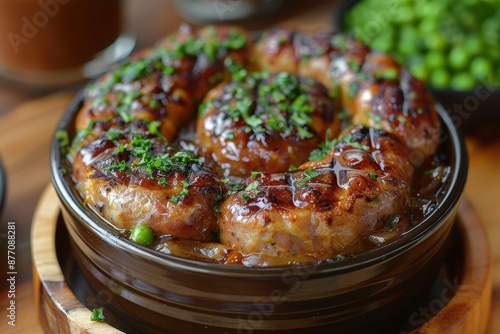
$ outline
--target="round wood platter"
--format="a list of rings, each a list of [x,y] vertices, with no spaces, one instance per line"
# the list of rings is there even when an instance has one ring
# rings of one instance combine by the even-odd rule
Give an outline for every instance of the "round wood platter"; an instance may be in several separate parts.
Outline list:
[[[484,228],[474,213],[468,201],[464,200],[460,207],[455,232],[455,242],[446,261],[452,261],[447,266],[448,275],[440,274],[439,284],[435,284],[427,304],[416,309],[404,322],[414,326],[404,326],[399,333],[483,333],[487,330],[492,290],[492,274],[490,250]],[[69,260],[69,241],[64,243],[61,251],[61,244],[55,236],[69,238],[68,234],[62,234],[59,230],[65,226],[61,223],[59,201],[52,186],[48,186],[41,197],[34,215],[31,234],[35,300],[41,323],[47,333],[124,333],[108,323],[90,320],[91,312],[82,302],[82,292],[78,285],[85,279],[81,277],[70,277],[72,270],[67,268],[75,265],[74,261]]]

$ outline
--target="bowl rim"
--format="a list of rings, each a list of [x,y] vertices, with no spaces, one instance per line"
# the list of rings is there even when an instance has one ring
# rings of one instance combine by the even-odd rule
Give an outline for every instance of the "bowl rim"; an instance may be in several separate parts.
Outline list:
[[[449,140],[451,149],[455,151],[454,161],[450,161],[452,172],[449,189],[435,211],[427,217],[419,224],[396,239],[383,246],[359,253],[343,261],[324,261],[320,263],[300,263],[286,266],[252,267],[243,265],[214,263],[196,260],[163,253],[136,244],[114,230],[105,223],[98,223],[103,219],[89,209],[84,207],[76,191],[72,189],[61,167],[62,159],[59,142],[54,134],[50,151],[50,170],[52,182],[63,207],[80,221],[89,230],[95,234],[101,239],[124,251],[167,268],[172,267],[183,270],[214,275],[250,278],[251,277],[260,278],[281,276],[294,268],[299,267],[312,275],[323,275],[340,274],[364,268],[390,259],[404,253],[424,241],[431,233],[439,228],[454,211],[458,205],[463,194],[468,172],[468,158],[463,135],[455,126],[451,118],[441,105],[436,102],[435,107],[441,121],[440,145]],[[55,132],[71,128],[73,119],[83,103],[85,88],[75,95],[57,126]],[[437,217],[441,219],[434,223],[428,222]]]

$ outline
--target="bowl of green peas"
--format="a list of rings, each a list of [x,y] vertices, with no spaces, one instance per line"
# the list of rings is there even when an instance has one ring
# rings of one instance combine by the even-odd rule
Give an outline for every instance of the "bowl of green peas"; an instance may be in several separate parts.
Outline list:
[[[415,77],[427,83],[436,100],[447,110],[457,127],[469,130],[486,123],[500,122],[500,110],[497,106],[500,102],[500,1],[493,0],[349,0],[342,3],[336,12],[335,24],[339,30],[350,33],[373,48],[392,55],[409,69]]]

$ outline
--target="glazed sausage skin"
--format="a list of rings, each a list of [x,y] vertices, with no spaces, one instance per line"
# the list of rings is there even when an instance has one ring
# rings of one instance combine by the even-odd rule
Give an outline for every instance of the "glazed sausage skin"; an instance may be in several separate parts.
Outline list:
[[[391,215],[404,213],[409,199],[413,168],[406,147],[397,137],[382,130],[358,126],[344,132],[328,156],[311,167],[307,165],[303,166],[297,171],[285,173],[262,173],[247,179],[240,184],[240,190],[230,194],[221,206],[220,229],[221,243],[239,250],[246,254],[258,253],[266,257],[288,258],[290,262],[310,262],[334,257],[369,231],[379,228],[385,224]]]
[[[137,121],[132,128],[115,126],[104,135],[84,145],[75,156],[73,164],[73,177],[78,191],[82,194],[85,203],[89,204],[104,218],[117,228],[130,230],[136,225],[141,224],[150,227],[157,236],[165,235],[170,237],[205,241],[212,240],[213,236],[212,232],[217,228],[217,219],[214,211],[218,200],[225,191],[225,186],[212,171],[205,168],[196,159],[185,152],[179,151],[167,144],[163,139],[151,134],[145,122]],[[113,138],[109,138],[109,131],[113,131]]]
[[[132,56],[130,60],[118,68],[107,73],[87,89],[84,104],[76,119],[77,131],[86,128],[90,122],[102,119],[121,118],[126,122],[130,122],[134,119],[142,119],[152,121],[160,121],[160,133],[171,142],[177,137],[178,128],[194,118],[197,103],[204,97],[207,91],[223,80],[227,74],[223,63],[226,58],[243,65],[247,64],[250,41],[246,33],[239,28],[226,26],[205,28],[195,31],[187,26],[181,26],[178,32],[160,41],[155,47],[138,52]]]
[[[339,122],[335,114],[336,108],[325,87],[314,79],[301,77],[285,72],[273,75],[261,72],[248,74],[246,80],[233,80],[210,91],[201,108],[197,122],[197,143],[209,160],[214,161],[216,170],[231,176],[243,177],[250,176],[251,172],[263,170],[270,173],[288,171],[292,165],[296,167],[308,160],[311,151],[317,147],[320,142],[324,141],[327,133],[332,137],[339,133]]]
[[[412,153],[414,163],[417,165],[434,153],[439,142],[440,126],[433,99],[423,83],[416,79],[390,56],[371,50],[365,45],[348,36],[337,33],[307,33],[286,29],[273,29],[257,42],[251,53],[252,62],[264,69],[274,72],[288,70],[316,79],[325,85],[333,97],[340,98],[345,114],[349,116],[352,123],[383,129],[394,134],[404,141]]]

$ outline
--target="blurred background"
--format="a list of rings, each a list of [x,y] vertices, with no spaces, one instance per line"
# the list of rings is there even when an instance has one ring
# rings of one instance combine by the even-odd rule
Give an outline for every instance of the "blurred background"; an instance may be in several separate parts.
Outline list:
[[[74,88],[101,73],[113,63],[125,57],[134,49],[141,49],[154,44],[156,40],[176,29],[183,21],[193,25],[235,23],[249,29],[260,31],[277,24],[293,27],[297,22],[296,17],[301,16],[301,28],[335,30],[351,33],[375,49],[392,54],[418,78],[428,83],[436,97],[457,121],[459,127],[470,129],[479,124],[500,121],[500,112],[495,111],[500,99],[500,93],[497,88],[500,84],[500,1],[494,0],[385,0],[313,0],[305,2],[297,0],[149,0],[142,2],[135,0],[41,0],[0,0],[0,37],[0,63],[0,111],[10,109],[16,102],[16,96],[23,100],[23,94],[38,96],[60,89]]]

